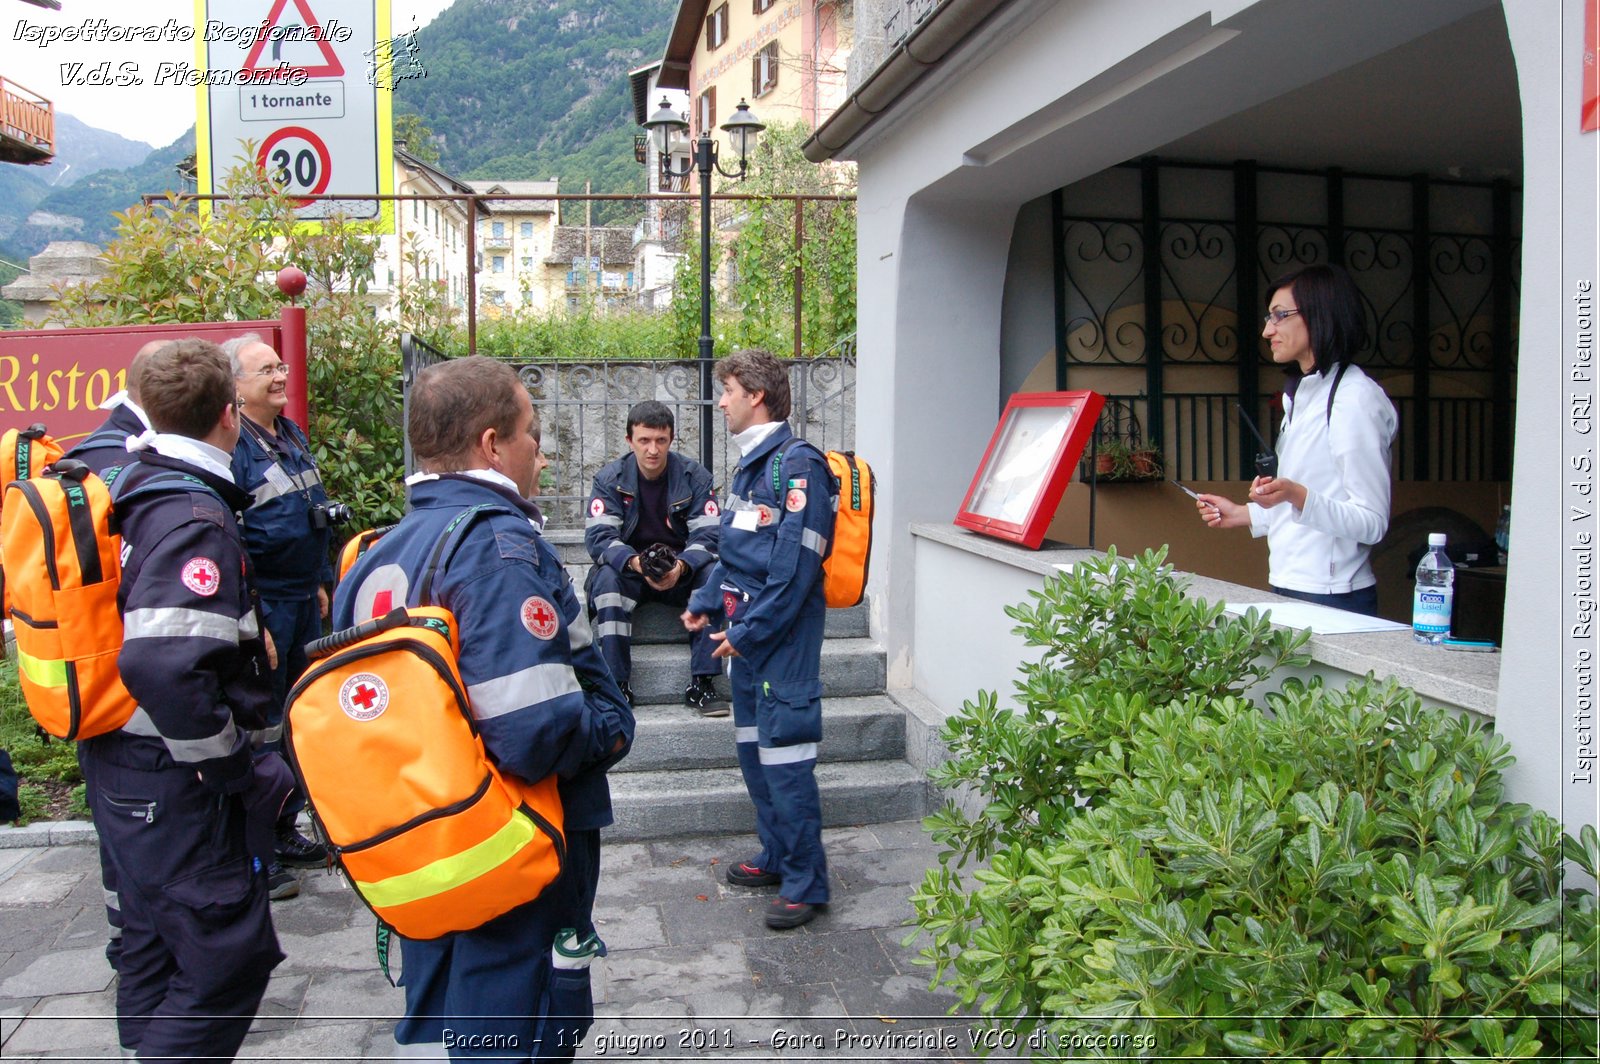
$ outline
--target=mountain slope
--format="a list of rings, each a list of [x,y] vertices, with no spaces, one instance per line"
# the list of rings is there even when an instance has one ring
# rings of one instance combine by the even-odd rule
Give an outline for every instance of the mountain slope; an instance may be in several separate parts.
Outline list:
[[[562,191],[581,191],[585,180],[592,181],[596,192],[629,192],[643,188],[639,168],[632,155],[633,119],[626,72],[661,55],[677,4],[675,0],[459,0],[418,33],[418,59],[428,76],[404,80],[396,87],[397,109],[418,113],[438,138],[443,168],[464,177],[560,178]]]
[[[53,190],[36,202],[26,221],[7,238],[11,245],[34,255],[52,240],[84,240],[104,245],[114,235],[116,220],[111,214],[139,203],[142,195],[184,187],[175,169],[177,163],[194,150],[194,133],[192,129],[167,147],[148,153],[138,165],[127,169],[99,171],[68,187]]]
[[[55,190],[66,188],[104,169],[120,170],[140,164],[152,151],[151,146],[86,124],[70,114],[57,112],[55,116],[56,156],[50,164],[42,166],[0,166],[0,239],[12,237],[35,208]]]

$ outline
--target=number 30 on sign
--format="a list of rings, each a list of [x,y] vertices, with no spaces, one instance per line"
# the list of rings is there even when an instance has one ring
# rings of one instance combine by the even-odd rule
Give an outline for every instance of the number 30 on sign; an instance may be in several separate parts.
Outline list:
[[[331,157],[327,146],[317,134],[302,126],[288,126],[276,130],[263,141],[257,156],[257,164],[278,187],[295,196],[313,196],[324,192],[329,184],[332,168]],[[297,206],[306,206],[311,200],[297,199]]]

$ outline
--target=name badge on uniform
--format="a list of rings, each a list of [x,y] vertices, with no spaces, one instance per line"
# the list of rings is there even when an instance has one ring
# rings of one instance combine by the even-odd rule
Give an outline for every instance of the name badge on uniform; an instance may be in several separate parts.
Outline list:
[[[266,469],[265,478],[268,484],[281,491],[289,491],[294,490],[294,482],[286,472],[282,469],[281,465],[275,462]]]
[[[731,523],[733,528],[743,531],[754,531],[759,527],[760,513],[753,509],[740,509],[733,512]]]

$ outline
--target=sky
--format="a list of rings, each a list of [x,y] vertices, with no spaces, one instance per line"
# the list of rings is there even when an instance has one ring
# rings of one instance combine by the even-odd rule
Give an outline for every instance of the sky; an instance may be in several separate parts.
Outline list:
[[[197,91],[191,86],[154,83],[160,62],[195,65],[195,41],[163,40],[155,42],[42,40],[54,29],[80,27],[88,20],[104,19],[107,36],[124,36],[147,27],[163,27],[171,19],[176,26],[193,27],[196,22],[196,0],[149,0],[140,4],[121,0],[63,0],[61,12],[7,0],[0,0],[0,75],[52,101],[58,110],[91,125],[155,147],[165,147],[195,123]],[[391,0],[391,34],[396,36],[428,24],[454,0]],[[64,67],[80,63],[78,78],[107,60],[113,77],[125,74],[144,79],[142,85],[74,85]],[[258,22],[270,13],[274,0],[203,0],[210,10],[260,7],[250,18]],[[321,22],[337,16],[318,13],[319,0],[303,0]]]

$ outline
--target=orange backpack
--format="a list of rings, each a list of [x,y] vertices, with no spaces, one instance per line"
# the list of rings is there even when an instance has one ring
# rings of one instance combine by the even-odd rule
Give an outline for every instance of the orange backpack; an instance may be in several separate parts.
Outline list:
[[[77,460],[62,460],[28,479],[9,482],[0,512],[0,563],[11,576],[5,591],[5,609],[13,622],[21,687],[31,714],[47,733],[63,739],[85,739],[117,730],[127,722],[137,705],[120,680],[116,659],[123,642],[123,623],[117,606],[122,546],[113,509],[134,497],[161,491],[184,490],[201,481],[181,473],[156,476],[121,495],[123,466],[107,469],[103,479]]]
[[[828,553],[823,562],[823,583],[826,606],[832,608],[854,607],[862,600],[867,582],[871,548],[876,478],[867,462],[852,451],[830,451],[823,453],[833,480],[837,500],[834,532]],[[772,473],[774,492],[781,501],[784,496],[781,477],[782,452],[778,452],[773,458]]]
[[[337,569],[336,582],[342,579],[365,552],[396,525],[391,525],[365,530],[354,535],[345,543],[340,552]]]
[[[316,659],[288,695],[284,733],[288,757],[330,850],[354,888],[382,922],[406,937],[425,940],[476,927],[537,897],[560,876],[565,857],[562,810],[555,776],[530,784],[500,773],[485,751],[458,667],[458,626],[449,609],[428,605],[399,609],[308,645],[307,654]],[[453,520],[431,555],[420,586],[421,602],[429,603],[433,578],[483,507],[473,507]]]
[[[64,448],[48,434],[44,425],[36,423],[25,429],[8,429],[0,438],[0,485],[6,485],[16,480],[25,480],[37,475],[64,455]]]

